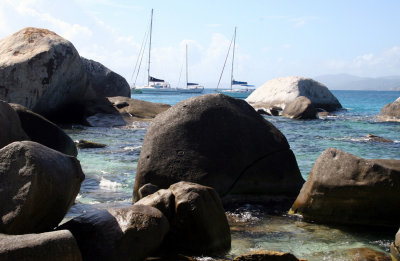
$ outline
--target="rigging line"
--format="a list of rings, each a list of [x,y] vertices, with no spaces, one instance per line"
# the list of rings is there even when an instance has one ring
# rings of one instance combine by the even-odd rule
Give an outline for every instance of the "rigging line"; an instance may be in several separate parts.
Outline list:
[[[145,33],[144,37],[142,41],[142,44],[140,49],[138,58],[135,65],[132,75],[131,80],[132,81],[136,71],[139,60],[139,58],[144,54],[141,54],[145,51],[143,51],[145,46],[145,42],[147,38],[148,34],[148,29]],[[139,71],[138,72],[139,74]]]
[[[137,80],[140,70],[142,62],[144,56],[144,52],[145,48],[143,48],[142,53],[140,59],[140,61],[138,69],[134,83],[135,86],[137,81]],[[145,40],[146,38],[144,45],[148,44],[147,43],[148,35],[147,33]]]
[[[230,51],[234,37],[233,35],[231,42],[229,46],[228,52],[225,60],[221,74],[218,82],[216,90],[217,89],[218,91],[218,88],[220,84],[220,83],[224,70],[226,64]]]

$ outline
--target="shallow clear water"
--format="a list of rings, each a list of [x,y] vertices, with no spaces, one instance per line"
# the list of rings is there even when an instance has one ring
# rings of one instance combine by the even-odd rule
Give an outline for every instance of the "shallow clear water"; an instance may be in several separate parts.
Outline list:
[[[394,101],[400,96],[400,92],[352,91],[332,91],[346,110],[338,112],[333,116],[323,119],[308,121],[297,121],[279,117],[265,117],[285,135],[296,156],[302,175],[306,179],[316,159],[327,148],[334,147],[365,158],[387,158],[400,159],[400,123],[385,123],[377,121],[376,116],[384,105]],[[389,246],[394,237],[394,233],[381,231],[375,232],[351,232],[336,228],[303,222],[299,219],[283,215],[270,215],[251,209],[242,209],[230,214],[232,227],[232,245],[231,256],[257,249],[262,249],[292,252],[300,258],[306,258],[310,260],[349,260],[345,250],[352,248],[368,247],[376,250],[388,252]],[[78,157],[86,176],[76,203],[67,214],[68,219],[92,208],[102,208],[111,206],[131,204],[132,192],[138,159],[148,123],[139,123],[129,128],[91,128],[79,126],[66,132],[75,140],[83,139],[106,144],[108,147],[97,149],[80,149]],[[163,96],[138,94],[131,96],[136,99],[173,104],[197,95],[193,94]],[[364,137],[370,133],[393,140],[394,143],[371,142]],[[212,93],[212,89],[205,92]]]

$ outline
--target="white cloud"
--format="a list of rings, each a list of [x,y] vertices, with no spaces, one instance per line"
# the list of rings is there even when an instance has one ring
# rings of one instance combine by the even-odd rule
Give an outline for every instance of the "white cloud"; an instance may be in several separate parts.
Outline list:
[[[292,22],[294,27],[302,27],[304,26],[311,21],[317,19],[317,17],[313,16],[309,16],[305,17],[298,17],[289,19],[290,22]]]
[[[206,24],[207,27],[218,28],[216,27],[220,27],[223,25],[221,24]]]
[[[400,46],[394,46],[385,50],[380,53],[375,54],[373,53],[364,54],[356,57],[350,60],[331,60],[325,63],[327,70],[333,73],[340,73],[344,72],[361,76],[368,76],[375,77],[385,75],[398,75],[400,66]]]
[[[316,20],[317,18],[316,16],[312,16],[296,17],[280,15],[274,15],[270,16],[267,16],[263,17],[264,19],[273,20],[279,20],[291,23],[294,27],[302,27],[306,25],[308,23],[313,20]]]

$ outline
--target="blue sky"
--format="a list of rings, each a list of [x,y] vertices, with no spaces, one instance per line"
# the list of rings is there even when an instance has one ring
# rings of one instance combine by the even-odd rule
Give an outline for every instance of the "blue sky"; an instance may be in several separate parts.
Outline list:
[[[400,61],[400,0],[333,1],[323,0],[286,1],[252,0],[247,1],[209,0],[196,1],[186,0],[150,0],[146,1],[78,0],[63,1],[53,0],[1,0],[0,5],[0,39],[28,26],[46,28],[55,32],[72,42],[81,56],[98,61],[123,76],[132,84],[131,78],[144,34],[148,28],[151,8],[154,8],[152,61],[152,76],[164,78],[174,85],[178,84],[183,63],[185,44],[189,45],[189,76],[191,81],[199,82],[210,88],[215,87],[218,80],[235,26],[237,26],[237,47],[235,55],[234,73],[236,80],[245,80],[258,86],[273,78],[293,75],[311,77],[326,74],[348,73],[359,76],[372,77],[399,75]],[[229,81],[229,75],[225,72],[222,82],[227,85]],[[140,74],[138,84],[144,81],[146,75]]]

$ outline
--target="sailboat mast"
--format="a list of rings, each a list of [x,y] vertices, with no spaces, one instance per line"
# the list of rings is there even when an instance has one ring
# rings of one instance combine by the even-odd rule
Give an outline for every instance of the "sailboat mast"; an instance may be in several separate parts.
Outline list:
[[[147,84],[149,87],[150,83],[150,65],[151,51],[151,47],[152,33],[152,29],[153,13],[153,8],[151,11],[150,31],[149,36],[149,50],[148,67],[148,82]]]
[[[188,48],[186,43],[186,88],[188,88],[188,57],[187,59],[188,55],[187,55],[188,53]]]
[[[232,91],[232,86],[234,78],[233,77],[234,61],[235,54],[235,50],[236,34],[236,28],[235,26],[234,35],[233,50],[232,62],[231,77],[231,81],[230,88]]]

